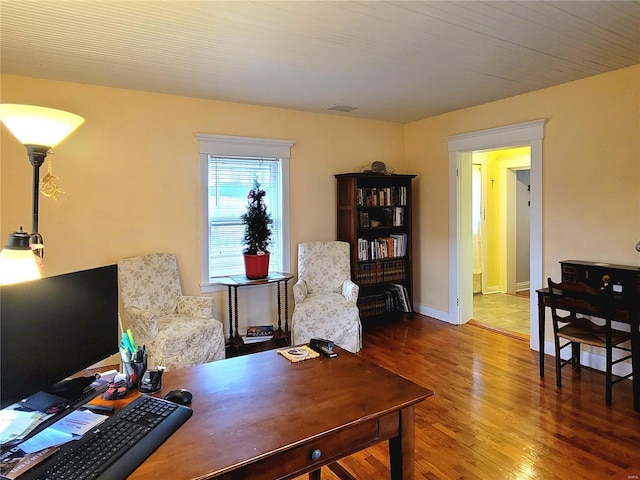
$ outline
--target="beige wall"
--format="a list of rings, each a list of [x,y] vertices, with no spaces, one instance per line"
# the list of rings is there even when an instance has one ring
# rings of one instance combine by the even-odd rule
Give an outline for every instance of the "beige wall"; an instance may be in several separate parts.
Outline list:
[[[66,191],[57,202],[42,198],[40,228],[46,242],[46,275],[50,275],[114,262],[121,256],[153,251],[171,251],[177,253],[187,294],[199,293],[199,224],[197,132],[297,140],[291,158],[291,243],[294,247],[302,240],[335,238],[335,173],[353,171],[374,160],[384,160],[399,173],[418,173],[415,183],[415,300],[417,305],[446,312],[448,303],[448,136],[544,118],[548,118],[543,145],[543,275],[559,276],[558,260],[572,258],[640,265],[640,255],[632,248],[640,238],[640,65],[543,90],[403,125],[326,115],[3,75],[0,102],[43,105],[84,115],[87,123],[56,149],[53,172],[61,177],[59,183]],[[2,126],[0,233],[3,239],[21,224],[30,230],[31,172],[24,148]],[[218,318],[226,319],[226,297],[219,293],[215,295]],[[297,261],[294,248],[291,265]]]
[[[385,161],[399,172],[404,172],[404,129],[400,124],[286,110],[14,76],[2,75],[0,102],[42,105],[69,111],[84,116],[86,123],[56,148],[53,160],[54,173],[60,177],[59,184],[66,192],[55,201],[41,196],[40,229],[46,244],[45,275],[52,275],[112,263],[121,257],[145,252],[168,251],[177,253],[185,292],[198,295],[200,276],[199,180],[198,145],[194,133],[206,133],[295,140],[290,165],[291,265],[295,271],[298,243],[305,240],[335,239],[335,173],[355,171],[374,160]],[[28,232],[31,228],[31,168],[24,148],[3,126],[1,140],[1,236],[3,245],[9,233],[23,225]],[[226,295],[214,294],[218,319],[226,319]],[[256,315],[251,321],[263,323],[268,306],[240,313]]]
[[[408,169],[418,175],[417,239],[415,300],[420,306],[447,312],[448,286],[449,221],[448,212],[448,163],[447,136],[540,119],[548,119],[544,129],[543,154],[543,275],[559,278],[559,260],[578,259],[640,265],[640,255],[633,249],[640,236],[640,65],[516,97],[423,120],[406,125],[405,136]]]

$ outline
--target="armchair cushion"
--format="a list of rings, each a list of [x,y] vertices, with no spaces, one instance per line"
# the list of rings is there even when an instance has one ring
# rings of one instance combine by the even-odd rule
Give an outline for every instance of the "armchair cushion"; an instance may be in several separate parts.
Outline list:
[[[153,351],[151,355],[154,366],[162,365],[170,369],[181,368],[188,365],[194,365],[224,358],[224,336],[222,323],[212,318],[189,316],[191,315],[171,314],[158,319],[158,333],[153,342]]]
[[[195,316],[208,318],[212,316],[214,301],[211,297],[187,296],[180,296],[178,299],[175,313],[191,316]]]

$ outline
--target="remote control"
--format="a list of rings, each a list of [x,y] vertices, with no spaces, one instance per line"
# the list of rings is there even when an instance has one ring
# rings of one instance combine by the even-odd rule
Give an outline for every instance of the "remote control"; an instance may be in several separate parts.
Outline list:
[[[115,409],[113,408],[115,407],[108,406],[89,404],[87,404],[82,407],[95,413],[113,413]]]

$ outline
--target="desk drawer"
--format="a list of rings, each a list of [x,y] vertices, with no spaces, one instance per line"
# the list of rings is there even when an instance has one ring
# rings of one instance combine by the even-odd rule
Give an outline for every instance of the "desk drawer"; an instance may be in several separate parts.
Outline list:
[[[317,439],[278,454],[273,455],[261,461],[246,466],[233,474],[233,480],[271,480],[284,477],[291,478],[316,469],[333,462],[343,457],[395,436],[399,434],[399,411],[379,419],[370,421],[323,436]],[[314,452],[319,456],[316,460],[312,458]]]

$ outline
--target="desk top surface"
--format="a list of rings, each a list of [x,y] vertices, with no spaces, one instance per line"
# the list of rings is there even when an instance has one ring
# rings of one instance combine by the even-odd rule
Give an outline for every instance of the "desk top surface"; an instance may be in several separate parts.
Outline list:
[[[162,395],[173,389],[186,388],[193,393],[193,416],[183,425],[131,475],[129,479],[166,478],[193,478],[220,474],[320,436],[324,433],[357,424],[418,403],[434,393],[383,368],[337,347],[338,356],[334,358],[321,357],[295,363],[290,362],[273,350],[164,373]]]
[[[597,262],[577,260],[563,260],[558,263],[565,264],[569,264],[585,266],[590,267],[594,267],[607,268],[619,270],[640,271],[640,266],[636,266],[615,264],[603,262]]]

